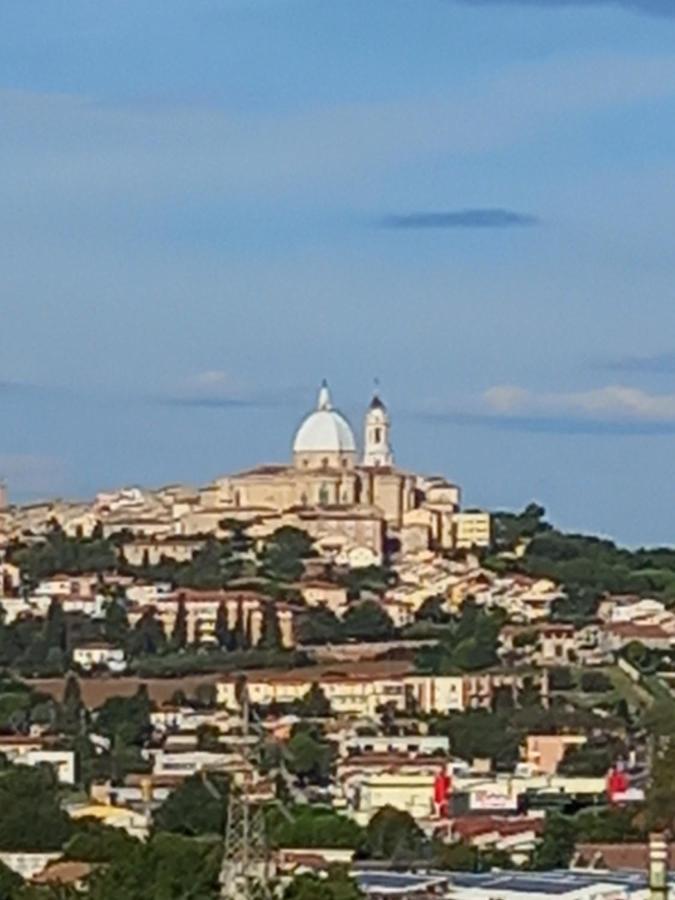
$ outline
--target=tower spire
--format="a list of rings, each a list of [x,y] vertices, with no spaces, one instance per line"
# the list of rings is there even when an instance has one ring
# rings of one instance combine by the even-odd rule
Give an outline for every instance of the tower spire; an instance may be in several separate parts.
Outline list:
[[[374,390],[365,419],[364,430],[364,456],[363,461],[365,466],[376,467],[391,467],[393,463],[393,454],[390,442],[390,421],[386,407],[380,397],[379,390],[379,379],[374,378]]]

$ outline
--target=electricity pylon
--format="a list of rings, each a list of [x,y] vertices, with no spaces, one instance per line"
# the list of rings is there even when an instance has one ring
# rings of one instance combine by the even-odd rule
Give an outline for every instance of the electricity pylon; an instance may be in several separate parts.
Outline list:
[[[220,874],[220,900],[271,900],[272,894],[270,886],[272,875],[266,833],[263,798],[255,794],[255,780],[258,770],[259,736],[251,731],[251,716],[248,689],[244,681],[239,696],[243,727],[242,753],[247,765],[247,771],[252,773],[252,783],[239,785],[232,783],[229,795],[224,850]]]

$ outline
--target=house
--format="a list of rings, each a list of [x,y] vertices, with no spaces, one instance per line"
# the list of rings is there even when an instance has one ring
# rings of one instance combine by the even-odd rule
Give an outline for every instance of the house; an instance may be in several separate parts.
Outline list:
[[[74,648],[72,654],[73,663],[85,672],[89,672],[95,669],[105,669],[115,674],[125,672],[127,665],[124,649],[105,642],[90,642]]]
[[[10,852],[0,852],[0,862],[27,881],[32,879],[63,856],[62,851],[52,852]]]
[[[68,813],[72,819],[76,821],[80,820],[93,819],[102,824],[122,829],[132,836],[144,841],[148,836],[151,823],[149,816],[126,807],[110,804],[88,803],[67,808]]]
[[[48,741],[41,737],[27,737],[11,735],[13,736],[0,736],[0,753],[6,757],[12,764],[36,767],[47,763],[53,768],[59,782],[63,784],[75,784],[75,753],[71,750],[60,750],[52,749]]]
[[[551,775],[556,774],[559,765],[563,759],[568,748],[581,746],[586,743],[587,739],[585,735],[561,734],[546,735],[532,734],[526,737],[523,755],[524,761],[530,764],[534,771]]]
[[[341,617],[347,609],[348,601],[346,587],[325,581],[311,580],[298,583],[294,586],[301,596],[304,602],[310,607],[324,606],[332,611],[336,616]]]
[[[573,625],[564,623],[541,623],[528,626],[505,625],[500,632],[500,654],[505,657],[516,657],[539,666],[566,666],[578,660],[578,632]]]

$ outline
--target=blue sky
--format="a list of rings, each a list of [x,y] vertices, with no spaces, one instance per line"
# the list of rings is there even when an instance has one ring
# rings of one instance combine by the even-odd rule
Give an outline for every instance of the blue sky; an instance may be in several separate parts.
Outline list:
[[[398,461],[411,469],[443,472],[463,485],[467,504],[514,508],[536,498],[563,527],[595,530],[632,544],[672,542],[675,520],[672,478],[675,430],[675,4],[668,0],[143,0],[0,1],[0,465],[14,498],[27,500],[55,493],[80,497],[121,483],[203,482],[232,469],[288,457],[292,432],[325,375],[337,401],[358,427],[375,376],[391,409]]]

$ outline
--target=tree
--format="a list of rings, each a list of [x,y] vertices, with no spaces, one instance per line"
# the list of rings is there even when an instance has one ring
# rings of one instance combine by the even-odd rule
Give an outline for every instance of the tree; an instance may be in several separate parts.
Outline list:
[[[644,829],[637,823],[644,819],[642,809],[632,804],[624,807],[614,807],[584,810],[576,815],[574,823],[577,842],[602,843],[617,843],[638,842],[647,838]]]
[[[70,673],[66,679],[60,711],[59,722],[60,729],[68,735],[76,735],[82,733],[85,727],[87,711],[82,699],[80,684],[76,675]]]
[[[367,600],[349,608],[343,619],[343,627],[345,635],[350,638],[363,641],[385,641],[391,639],[395,633],[395,629],[392,620],[383,608],[375,601]]]
[[[271,841],[275,847],[302,848],[321,847],[359,849],[364,843],[364,830],[350,818],[327,808],[318,808],[314,806],[300,806],[290,810],[290,816],[281,813],[276,807],[272,807],[267,816],[267,826]]]
[[[620,740],[607,736],[596,738],[591,738],[586,744],[568,747],[559,766],[560,775],[599,777],[606,774],[619,756],[623,754],[624,748]]]
[[[250,639],[248,618],[242,603],[240,602],[237,609],[237,614],[234,626],[230,636],[230,645],[228,649],[235,650],[246,650],[250,649]]]
[[[539,532],[548,530],[551,526],[544,521],[545,509],[537,503],[530,503],[521,513],[517,514],[505,512],[496,512],[493,517],[493,529],[495,544],[500,550],[512,550],[524,539],[531,538]]]
[[[273,650],[281,649],[283,645],[276,606],[273,602],[269,601],[263,605],[263,613],[260,642],[258,646],[262,649]]]
[[[184,598],[180,597],[178,601],[176,613],[170,643],[172,649],[177,650],[184,650],[187,644],[187,611]]]
[[[362,900],[365,896],[344,867],[330,866],[325,876],[306,873],[295,877],[284,891],[283,900]]]
[[[332,643],[341,643],[344,638],[342,623],[330,609],[324,606],[306,611],[299,619],[297,633],[298,643],[312,645],[320,645]]]
[[[105,609],[104,630],[105,640],[117,646],[126,646],[129,635],[130,628],[127,613],[123,603],[115,599],[108,602]]]
[[[214,633],[217,641],[220,648],[227,648],[230,643],[230,635],[227,608],[223,600],[218,604]]]
[[[217,896],[219,863],[223,848],[218,843],[195,841],[176,834],[159,833],[154,835],[147,844],[140,844],[121,857],[116,857],[110,865],[98,867],[88,881],[88,891],[85,896],[94,900],[146,900],[151,897],[166,900],[212,900]]]
[[[571,860],[575,845],[576,838],[574,824],[570,819],[558,813],[552,813],[547,816],[541,841],[535,850],[532,863],[533,869],[544,870],[562,868],[567,868]]]
[[[130,640],[130,651],[133,656],[147,654],[152,655],[162,651],[166,644],[166,636],[162,624],[156,617],[154,608],[146,608],[136,623],[131,633]]]
[[[224,834],[229,782],[226,776],[216,773],[193,775],[172,792],[157,810],[154,816],[155,826],[158,830],[191,836],[214,834],[219,835]]]
[[[586,671],[581,674],[580,685],[582,691],[590,693],[605,693],[612,690],[613,684],[610,678],[602,672],[592,671]]]
[[[332,753],[331,748],[319,740],[315,735],[308,731],[301,730],[296,732],[289,741],[285,753],[289,771],[298,776],[301,782],[325,783],[329,777],[332,761]]]
[[[31,768],[23,766],[15,766],[4,772],[0,781],[0,851],[58,851],[72,831],[69,817],[60,807],[56,777],[50,767]]]
[[[570,669],[565,667],[552,667],[549,672],[549,682],[551,690],[558,691],[568,691],[574,689],[574,679]]]
[[[516,763],[520,756],[520,745],[523,734],[515,725],[513,711],[507,710],[503,713],[492,713],[485,709],[471,709],[461,713],[454,713],[445,718],[435,720],[432,724],[432,733],[448,735],[454,754],[470,762],[477,758],[489,758],[499,766],[508,767]]]
[[[366,829],[366,839],[368,847],[373,858],[397,861],[410,861],[421,858],[425,854],[426,846],[424,834],[410,814],[390,806],[385,806],[372,817]]]
[[[108,698],[96,713],[96,729],[112,740],[117,740],[125,744],[130,744],[141,746],[149,736],[152,730],[150,717],[151,707],[146,685],[141,685],[133,696],[129,697],[116,696]]]
[[[197,741],[197,748],[199,751],[212,752],[218,752],[220,749],[220,731],[216,726],[206,723],[202,723],[197,729],[196,735]]]
[[[434,848],[434,864],[443,870],[479,872],[483,870],[481,855],[477,848],[460,841],[450,844],[441,844]]]
[[[56,647],[62,650],[66,650],[66,627],[65,618],[62,606],[59,600],[53,598],[50,603],[45,620],[44,635],[44,640],[48,649]]]
[[[295,581],[303,574],[304,568],[303,560],[313,554],[313,546],[311,538],[302,530],[289,526],[283,526],[275,531],[265,545],[261,561],[261,570],[262,574],[274,580],[285,581]]]
[[[331,715],[331,704],[322,688],[317,682],[313,682],[306,694],[294,704],[294,711],[300,716],[310,718],[324,718]]]
[[[133,852],[139,845],[138,839],[131,836],[123,829],[103,824],[95,819],[80,819],[75,823],[72,835],[64,847],[64,854],[67,859],[97,863],[109,863],[126,855]]]
[[[17,892],[23,885],[23,878],[3,863],[0,861],[0,900],[13,900]]]
[[[675,826],[675,742],[669,740],[655,756],[652,766],[651,778],[648,787],[646,800],[647,804],[647,818],[651,828],[672,830]]]
[[[424,601],[418,610],[415,617],[419,621],[426,621],[438,624],[445,624],[450,620],[450,616],[446,609],[446,601],[444,597],[437,595],[428,598]]]

